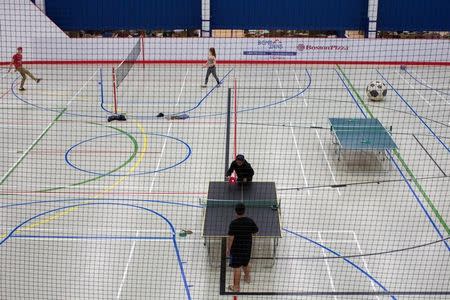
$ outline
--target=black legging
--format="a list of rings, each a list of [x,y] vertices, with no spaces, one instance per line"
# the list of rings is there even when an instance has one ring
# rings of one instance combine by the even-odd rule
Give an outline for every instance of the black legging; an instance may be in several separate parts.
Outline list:
[[[218,85],[220,82],[220,81],[217,76],[216,71],[216,67],[214,66],[210,67],[208,67],[205,80],[205,86],[208,82],[208,80],[211,73],[216,80]]]

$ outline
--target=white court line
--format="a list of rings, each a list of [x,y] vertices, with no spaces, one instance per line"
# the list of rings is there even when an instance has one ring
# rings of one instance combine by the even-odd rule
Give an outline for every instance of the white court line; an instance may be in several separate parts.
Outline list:
[[[331,274],[331,269],[327,259],[324,259],[325,263],[326,263],[327,271],[330,282],[333,292],[336,292],[336,289],[334,283],[333,278]],[[319,230],[318,233],[319,241],[323,246],[324,241],[323,241]],[[321,252],[322,250],[323,257],[326,257],[326,255],[325,251],[323,247],[321,247]],[[337,297],[338,296],[334,295],[334,299],[337,299]]]
[[[352,231],[353,235],[357,245],[359,253],[362,255],[364,254],[362,251],[362,249],[358,239],[355,231]],[[372,273],[369,270],[368,265],[364,256],[361,256],[363,263],[364,267],[369,275],[370,274]],[[371,279],[370,281],[371,285],[374,291],[375,291],[376,293],[377,289],[373,281]],[[375,296],[377,297],[375,298],[380,299],[378,295]]]
[[[45,135],[58,120],[62,115],[64,115],[67,110],[71,104],[76,98],[78,95],[98,72],[98,68],[84,83],[81,87],[76,93],[72,95],[64,109],[62,109],[60,113],[52,120],[42,132],[23,153],[21,157],[13,164],[3,176],[0,180],[0,185],[2,185],[19,164],[23,161],[30,151],[34,150],[33,149]]]
[[[300,96],[303,100],[306,107],[308,105],[305,96],[304,98],[304,93],[301,93]],[[295,77],[296,80],[299,86],[300,88],[301,86],[301,84],[298,78],[296,73],[294,73]]]
[[[188,77],[189,70],[190,69],[188,69],[185,75],[182,86],[180,92],[178,96],[176,105],[178,105],[185,86],[187,75]],[[158,170],[164,153],[166,146],[167,142],[167,138],[165,138],[164,141],[163,148],[162,146],[161,152],[157,165],[156,170]],[[152,192],[156,178],[158,174],[158,172],[155,172],[151,183],[149,192]],[[169,125],[169,127],[165,135],[167,136],[170,132],[173,124],[172,121]]]
[[[126,233],[128,232],[133,233],[137,231],[134,229],[120,229],[110,228],[106,229],[98,228],[98,230],[91,230],[87,231],[83,226],[83,231],[78,233],[84,233],[82,234],[91,233],[113,233],[117,232]],[[25,228],[20,230],[20,232],[31,231],[40,231],[63,232],[63,233],[74,229],[72,228]],[[150,230],[144,230],[140,229],[139,232],[144,233],[168,233],[168,229]],[[149,226],[151,225],[149,224],[145,224]]]
[[[346,233],[353,234],[354,231],[352,230],[320,230],[321,233]],[[300,231],[303,233],[318,233],[319,231],[312,230],[308,231],[308,230],[306,231]]]
[[[283,98],[285,98],[285,93],[284,95],[283,89],[280,78],[278,71],[276,69],[277,78],[278,84],[281,89],[281,93]]]
[[[413,89],[416,94],[430,106],[432,106],[430,102],[424,97],[423,96],[422,94],[418,92],[416,88],[407,80],[405,78],[399,71],[395,71],[403,80],[404,81]]]
[[[427,87],[443,100],[448,104],[450,104],[449,100],[446,99],[448,98],[443,97],[440,92],[436,91],[438,90],[434,88],[427,83],[424,79],[420,78],[420,82],[421,80],[425,85]],[[419,76],[416,75],[417,79]],[[411,73],[413,72],[411,71],[410,71]]]
[[[335,176],[332,170],[330,163],[326,154],[326,152],[323,146],[322,140],[320,137],[319,133],[317,129],[315,129],[316,134],[319,140],[320,144],[321,147],[329,170],[332,176],[333,181],[336,185],[337,183]],[[340,189],[338,188],[336,188],[337,191],[340,196],[341,194]],[[314,122],[313,125],[314,126],[316,126]]]
[[[120,299],[121,294],[127,275],[129,266],[134,253],[136,242],[136,240],[134,240],[131,248],[130,251],[128,259],[123,275],[118,291],[117,295],[117,299]],[[137,230],[136,233],[136,237],[140,236],[139,235],[139,230]]]
[[[303,163],[301,158],[300,153],[298,146],[297,140],[293,130],[292,124],[290,121],[289,124],[296,149],[297,154],[300,164],[303,178],[304,178],[305,185],[307,188],[308,195],[312,194],[309,188],[307,180],[304,169]]]

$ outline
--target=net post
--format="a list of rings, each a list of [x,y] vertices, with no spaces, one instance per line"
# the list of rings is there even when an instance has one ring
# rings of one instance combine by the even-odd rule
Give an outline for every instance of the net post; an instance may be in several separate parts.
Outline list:
[[[114,109],[114,113],[117,114],[117,93],[116,76],[115,69],[113,66],[112,70],[112,74],[113,90]]]
[[[145,67],[145,57],[144,48],[145,50],[144,43],[144,33],[142,33],[140,37],[141,41],[141,45],[142,61],[142,65],[144,69]]]
[[[226,130],[226,134],[225,163],[225,173],[226,173],[228,169],[229,159],[230,141],[231,113],[231,88],[228,88],[227,105],[227,111]]]
[[[234,159],[236,159],[237,153],[237,81],[235,77],[234,78]]]

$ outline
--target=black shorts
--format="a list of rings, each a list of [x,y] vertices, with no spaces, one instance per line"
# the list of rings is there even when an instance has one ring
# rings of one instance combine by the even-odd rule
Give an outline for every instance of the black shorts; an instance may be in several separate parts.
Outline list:
[[[248,266],[250,260],[250,256],[244,255],[235,255],[231,254],[230,257],[230,261],[229,266],[233,268],[237,268],[244,267]]]

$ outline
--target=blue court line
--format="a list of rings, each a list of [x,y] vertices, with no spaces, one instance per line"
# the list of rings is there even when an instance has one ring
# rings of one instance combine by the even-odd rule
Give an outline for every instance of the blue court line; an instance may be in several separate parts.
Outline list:
[[[180,143],[186,147],[187,151],[185,157],[181,160],[173,164],[166,167],[155,170],[148,171],[142,172],[137,172],[129,174],[114,173],[114,174],[96,172],[83,169],[73,164],[69,158],[71,151],[82,144],[89,142],[93,140],[105,137],[121,135],[120,133],[111,133],[113,134],[100,135],[80,142],[71,146],[66,152],[64,156],[64,159],[67,165],[76,170],[90,174],[101,176],[121,177],[122,176],[137,176],[150,174],[162,172],[176,167],[182,164],[189,159],[192,154],[192,149],[189,144],[175,137],[161,134],[153,133],[145,133],[145,135],[155,136],[173,140]],[[132,133],[130,134],[138,135],[143,133]]]
[[[182,102],[182,103],[189,104],[195,104],[199,103],[195,100],[189,99],[180,99],[180,101],[172,100],[167,100],[167,101],[159,99],[152,99],[148,98],[150,99],[137,99],[133,100],[127,99],[126,104],[136,104],[136,106],[140,105],[145,106],[170,104],[173,105],[177,105]]]
[[[171,235],[179,266],[186,293],[188,299],[191,300],[189,285],[187,281],[183,265],[179,251],[176,239],[176,231],[173,225],[169,219],[160,213],[154,210],[144,207],[136,205],[110,202],[99,202],[95,203],[84,203],[72,205],[61,207],[40,213],[22,222],[10,231],[0,242],[1,247],[6,241],[12,237],[16,231],[26,224],[45,215],[60,211],[78,207],[90,206],[99,205],[108,205],[130,207],[149,212],[163,219],[167,224],[170,230]]]
[[[57,203],[68,202],[91,201],[114,201],[115,199],[108,198],[104,199],[92,198],[75,198],[71,199],[65,199],[45,200],[41,200],[26,202],[16,203],[10,204],[0,205],[0,209],[6,208],[23,206],[41,204]],[[184,206],[194,208],[205,208],[201,205],[192,204],[188,203],[176,202],[159,200],[147,199],[149,200],[123,199],[116,199],[119,201],[124,201],[144,203],[152,203],[172,205],[179,206]],[[22,195],[24,196],[29,197],[29,195]]]
[[[14,89],[15,82],[19,79],[17,77],[11,84],[11,88],[10,88],[13,95],[19,100],[28,105],[38,109],[40,110],[54,112],[58,113],[62,111],[61,110],[48,108],[43,106],[41,106],[34,104],[27,100],[26,100],[17,94]],[[103,118],[102,116],[94,115],[88,115],[72,113],[66,110],[65,115],[66,115],[82,117],[99,118]]]
[[[190,293],[190,286],[187,281],[184,269],[183,261],[182,261],[178,246],[176,240],[176,235],[174,235],[172,239],[174,248],[176,253],[178,263],[181,273],[185,289],[187,296],[188,299],[190,300],[192,299]]]
[[[245,109],[237,110],[237,113],[249,112],[274,106],[291,100],[298,97],[306,92],[310,87],[312,83],[312,78],[310,73],[308,69],[305,69],[305,73],[307,74],[308,80],[307,86],[301,90],[297,93],[284,99],[264,105]],[[215,114],[211,114],[196,116],[192,116],[189,118],[198,118],[213,117],[226,115],[228,113],[217,113]]]
[[[430,132],[438,141],[448,152],[450,152],[450,148],[441,140],[429,126],[417,112],[404,98],[383,75],[383,74],[378,71],[380,70],[376,70],[379,75],[384,79],[393,90],[408,107],[413,113],[420,121]]]
[[[100,79],[99,83],[100,89],[100,106],[102,110],[110,114],[114,114],[114,113],[105,108],[104,103],[104,96],[103,79],[103,70],[104,69],[100,68]]]
[[[445,92],[439,89],[437,89],[423,82],[417,78],[411,73],[406,69],[404,71],[415,81],[419,84],[428,88],[433,91],[435,91],[441,94],[450,96],[450,93]]]
[[[435,230],[438,234],[442,240],[443,236],[439,229],[431,217],[420,199],[408,181],[399,167],[391,155],[390,151],[386,151],[399,172],[403,180],[406,184],[421,208],[424,211],[427,218],[432,225]],[[347,85],[338,72],[336,72],[338,75],[344,86],[353,99],[355,102],[356,100]],[[359,105],[356,105],[366,118],[367,118],[367,116]],[[445,240],[446,247],[450,250],[449,246]]]
[[[351,92],[349,88],[345,82],[346,81],[342,78],[340,73],[335,69],[334,70],[342,82],[348,93],[351,97],[353,101],[360,111],[364,116],[366,118],[368,118],[365,112],[357,100]]]
[[[212,93],[213,91],[219,87],[219,85],[216,85],[211,89],[197,102],[198,101],[194,101],[192,102],[196,103],[193,107],[184,111],[179,112],[173,114],[181,114],[193,111],[199,107]],[[134,116],[134,118],[139,119],[147,119],[158,118],[155,116],[147,116],[143,115],[145,116]],[[234,69],[230,69],[226,74],[220,81],[222,85],[224,81]],[[114,113],[110,111],[105,108],[103,104],[104,100],[102,98],[101,104],[101,108],[106,112],[110,114]],[[167,104],[167,102],[163,102],[161,103]]]
[[[446,241],[444,236],[441,232],[424,205],[406,177],[403,172],[402,172],[400,167],[396,162],[390,151],[387,151],[388,154],[390,159],[393,163],[411,192],[414,196],[416,200],[435,230],[441,239],[444,240],[444,243],[448,251],[450,251],[450,246],[447,241]]]
[[[223,84],[224,81],[234,69],[230,69],[226,74],[220,81],[220,83],[215,85],[198,103],[193,107],[187,110],[179,112],[176,114],[181,114],[190,112],[196,109],[211,95],[213,91],[219,87],[219,85]]]
[[[290,230],[286,228],[283,228],[283,232],[284,231],[291,234],[295,236],[303,239],[311,243],[336,256],[337,257],[341,257],[342,255],[336,251],[322,244],[311,239],[296,232]],[[348,258],[342,257],[342,259],[360,272],[367,277],[384,291],[389,294],[390,293],[388,289],[375,278],[366,271]],[[397,299],[394,295],[390,295],[391,299]]]
[[[72,239],[77,240],[75,239],[86,240],[171,240],[174,238],[170,237],[144,236],[143,237],[129,236],[79,236],[57,235],[31,235],[19,234],[15,234],[10,237],[13,238],[36,239],[68,239],[68,240]]]

